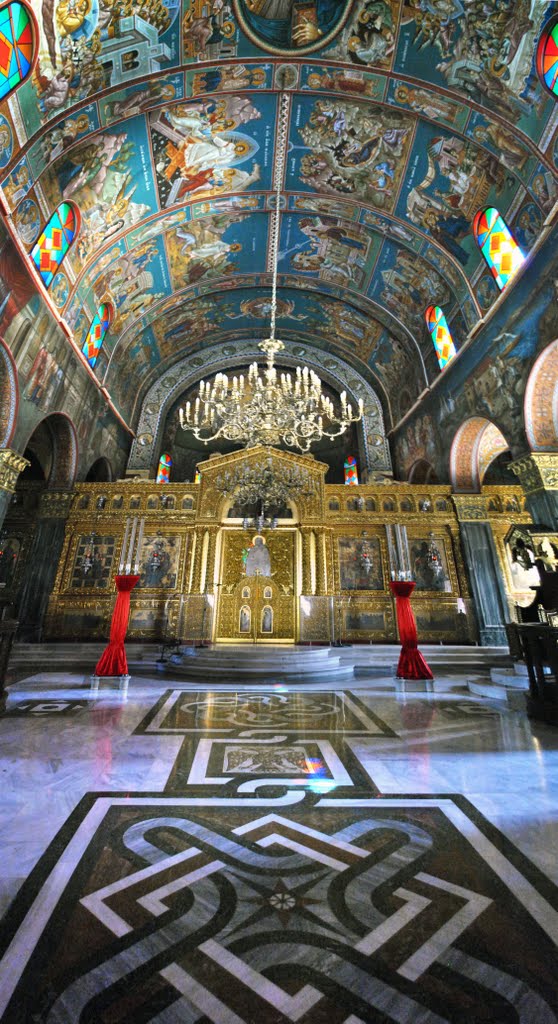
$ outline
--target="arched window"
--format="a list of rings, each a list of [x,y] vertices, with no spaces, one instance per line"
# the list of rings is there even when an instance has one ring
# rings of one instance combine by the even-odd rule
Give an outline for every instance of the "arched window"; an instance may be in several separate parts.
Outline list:
[[[49,288],[70,247],[75,239],[79,226],[79,212],[77,206],[70,202],[63,202],[57,207],[31,251],[31,258],[46,288]]]
[[[492,207],[488,207],[478,212],[475,217],[473,225],[473,230],[477,243],[498,286],[502,290],[506,287],[524,261],[525,257],[497,209]]]
[[[358,470],[356,457],[352,456],[347,456],[344,463],[344,469],[345,485],[358,485]]]
[[[108,303],[102,303],[98,308],[97,312],[90,326],[86,339],[82,348],[82,353],[86,356],[87,360],[92,368],[96,365],[97,358],[113,317],[113,307]]]
[[[553,96],[558,97],[558,15],[555,15],[547,24],[541,34],[537,49],[537,69],[539,77],[544,86]]]
[[[440,368],[443,369],[447,364],[456,354],[456,349],[443,312],[439,306],[430,305],[427,309],[425,313],[426,324],[431,336],[436,352]]]
[[[22,83],[29,75],[32,69],[36,52],[36,36],[34,20],[29,9],[24,3],[14,2],[6,5],[0,9],[0,99],[4,98]]]
[[[157,484],[167,484],[170,480],[170,470],[172,466],[172,457],[167,453],[163,453],[159,460],[156,481]]]

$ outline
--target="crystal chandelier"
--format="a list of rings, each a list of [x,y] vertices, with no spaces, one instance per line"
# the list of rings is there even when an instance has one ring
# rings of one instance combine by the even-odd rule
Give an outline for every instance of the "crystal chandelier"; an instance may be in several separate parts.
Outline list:
[[[362,420],[363,404],[360,399],[358,410],[354,412],[344,390],[340,396],[340,409],[336,409],[331,399],[323,393],[321,380],[313,370],[296,366],[294,373],[278,373],[275,363],[275,355],[284,349],[284,343],[275,337],[277,308],[277,281],[281,191],[287,143],[288,113],[288,97],[283,93],[280,98],[280,110],[275,177],[275,202],[270,219],[270,261],[272,273],[272,288],[269,337],[257,345],[265,353],[267,365],[261,372],[256,362],[251,364],[246,377],[241,374],[230,379],[223,373],[218,373],[212,382],[200,381],[198,396],[179,411],[181,427],[206,444],[221,437],[234,442],[243,442],[247,447],[282,444],[307,452],[313,443],[325,437],[332,439],[344,433],[350,424]]]

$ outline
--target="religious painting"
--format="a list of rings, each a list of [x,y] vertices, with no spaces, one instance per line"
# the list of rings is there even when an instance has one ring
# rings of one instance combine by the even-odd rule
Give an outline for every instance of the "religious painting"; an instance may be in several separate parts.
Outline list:
[[[257,47],[277,55],[302,55],[327,46],[345,23],[352,5],[350,0],[269,0],[232,0],[234,14],[243,31]]]
[[[150,134],[157,175],[157,186],[161,208],[167,209],[190,199],[207,198],[225,192],[243,192],[258,181],[258,187],[271,187],[270,170],[267,165],[276,113],[276,98],[269,96],[259,96],[256,107],[249,96],[227,94],[218,100],[197,98],[165,107],[149,115]],[[262,181],[262,169],[266,172]]]
[[[345,627],[346,631],[370,632],[385,632],[385,618],[383,612],[377,612],[355,609],[350,609],[345,614]]]
[[[100,536],[94,533],[89,533],[78,538],[69,587],[75,590],[107,590],[111,585],[114,556],[115,550],[115,536]]]
[[[328,50],[328,58],[345,63],[350,62],[357,67],[370,67],[384,69],[390,69],[394,58],[396,37],[400,8],[399,0],[357,0],[352,4],[349,18]],[[349,78],[351,72],[345,72]]]
[[[19,537],[11,536],[2,536],[0,539],[0,593],[5,589],[9,589],[14,580],[17,567],[21,551],[21,541]]]
[[[455,642],[457,627],[457,611],[453,606],[427,607],[416,602],[414,608],[419,639],[438,634],[446,634]]]
[[[410,163],[413,167],[413,174],[407,176],[398,201],[397,210],[400,216],[408,218],[450,252],[462,266],[468,266],[471,261],[478,262],[478,255],[471,229],[473,218],[479,209],[497,199],[497,205],[503,212],[507,209],[519,186],[519,181],[499,160],[497,156],[470,141],[450,134],[433,125],[422,122],[414,142]]]
[[[358,225],[351,225],[339,219],[321,216],[303,216],[297,215],[283,216],[280,248],[281,258],[278,269],[292,273],[310,274],[343,286],[355,288],[362,287],[381,244],[380,238],[366,231]]]
[[[244,549],[242,559],[246,576],[256,576],[271,577],[271,561],[270,554],[264,535],[256,535],[248,548]]]
[[[166,602],[152,601],[143,603],[142,602],[132,606],[128,629],[128,634],[137,636],[154,635],[158,637],[162,637],[166,634],[167,630]]]
[[[74,201],[79,208],[81,216],[80,231],[68,258],[78,273],[82,271],[83,265],[116,235],[156,211],[155,186],[149,147],[149,137],[144,117],[137,117],[81,141],[56,160],[41,177],[41,185],[51,208],[63,201]]]
[[[180,551],[180,536],[164,536],[160,531],[153,535],[147,535],[143,539],[139,560],[139,566],[140,580],[138,584],[138,588],[155,588],[172,589],[176,588]]]
[[[22,86],[18,97],[30,137],[41,125],[60,115],[63,110],[81,103],[94,94],[134,78],[150,80],[166,67],[176,65],[180,54],[180,3],[175,0],[155,4],[149,0],[135,0],[128,8],[118,4],[93,2],[75,3],[62,0],[56,4],[33,4],[39,27],[39,62],[31,79]]]
[[[405,170],[415,126],[414,120],[401,111],[377,106],[364,107],[344,99],[315,99],[304,97],[295,104],[293,122],[298,127],[293,130],[292,145],[300,150],[300,139],[309,151],[289,162],[287,188],[300,189],[301,183],[310,190],[348,197],[360,197],[380,209],[393,210]]]
[[[273,631],[273,610],[268,604],[262,609],[261,618],[261,630],[262,634],[271,634]]]
[[[338,542],[340,585],[342,590],[384,590],[384,580],[379,537],[366,537],[365,541],[361,536],[340,536]]]
[[[452,0],[436,3],[407,4],[402,9],[402,21],[399,31],[394,70],[412,73],[416,78],[428,80],[495,112],[501,120],[518,127],[523,133],[538,138],[552,106],[535,72],[534,49],[548,10],[556,6],[545,2],[512,4],[489,0],[481,5]]]
[[[186,71],[185,76],[189,93],[194,97],[208,93],[258,89],[268,89],[272,88],[271,65],[255,65],[222,63],[224,64],[206,67],[199,71]],[[189,41],[185,36],[185,44],[191,40],[191,33]],[[213,19],[214,24],[216,19],[214,14]]]
[[[251,630],[251,607],[244,605],[240,608],[239,619],[239,632],[245,634],[249,634]]]
[[[444,538],[431,533],[423,537],[409,537],[409,548],[411,569],[416,585],[416,592],[425,591],[451,592],[452,588],[448,565],[448,558]]]

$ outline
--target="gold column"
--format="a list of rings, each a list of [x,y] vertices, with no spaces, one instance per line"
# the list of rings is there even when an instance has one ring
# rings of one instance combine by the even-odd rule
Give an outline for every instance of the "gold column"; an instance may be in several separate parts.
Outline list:
[[[203,527],[196,527],[194,534],[194,540],[193,551],[191,557],[191,562],[192,568],[190,584],[190,593],[199,593],[201,584],[202,559],[203,553],[203,542],[205,530]]]
[[[302,548],[302,594],[306,596],[311,595],[312,591],[311,558],[311,541],[310,536],[312,532],[310,528],[301,528]]]
[[[325,539],[323,530],[319,529],[315,531],[316,543],[316,594],[321,596],[327,593],[327,588],[325,575],[326,565],[324,545]]]
[[[0,449],[0,528],[4,520],[11,500],[16,487],[19,474],[30,464],[24,457],[10,449]]]
[[[538,453],[532,452],[516,460],[510,464],[511,470],[518,478],[526,497],[526,504],[535,524],[540,524],[556,529],[558,525],[558,453]]]
[[[208,527],[209,541],[207,555],[205,579],[205,591],[212,593],[214,586],[215,564],[217,541],[220,527]]]

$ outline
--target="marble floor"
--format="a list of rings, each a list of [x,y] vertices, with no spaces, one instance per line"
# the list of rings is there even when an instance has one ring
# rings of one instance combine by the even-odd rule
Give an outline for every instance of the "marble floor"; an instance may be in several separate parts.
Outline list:
[[[558,1020],[558,729],[532,721],[502,703],[470,695],[457,675],[438,693],[399,693],[390,679],[322,685],[219,686],[208,689],[161,678],[132,677],[127,691],[103,684],[95,692],[83,674],[44,672],[14,683],[0,725],[1,810],[0,815],[0,1021],[12,1024],[197,1024],[417,1022],[421,1024],[544,1024]]]

